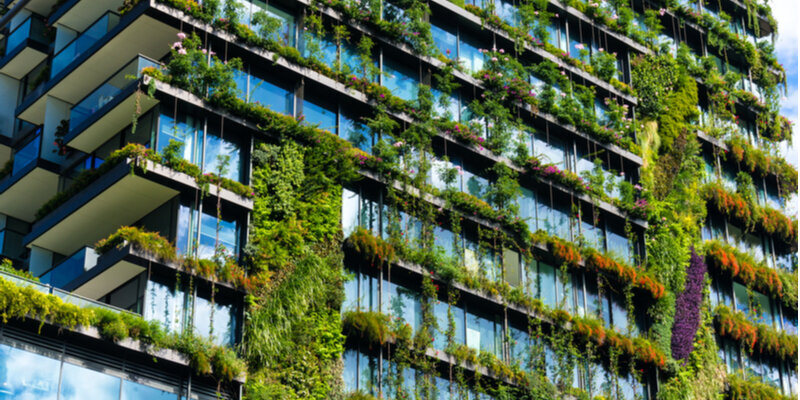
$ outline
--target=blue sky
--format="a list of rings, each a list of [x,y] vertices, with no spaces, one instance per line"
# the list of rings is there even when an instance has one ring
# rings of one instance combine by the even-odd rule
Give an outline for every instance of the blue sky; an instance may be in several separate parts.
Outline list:
[[[773,0],[768,3],[772,6],[773,15],[778,23],[778,37],[775,44],[777,56],[787,73],[787,92],[781,103],[781,113],[794,122],[793,141],[793,146],[785,146],[781,149],[788,162],[798,167],[798,154],[797,150],[800,145],[800,118],[798,114],[798,45],[799,41],[798,32],[798,24],[800,20],[800,8],[798,8],[798,0]],[[796,213],[798,209],[798,200],[796,194],[787,207],[791,213]]]

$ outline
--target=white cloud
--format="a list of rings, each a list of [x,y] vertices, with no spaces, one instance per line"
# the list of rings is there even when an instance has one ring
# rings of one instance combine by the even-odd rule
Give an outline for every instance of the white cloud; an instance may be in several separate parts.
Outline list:
[[[776,44],[776,49],[779,54],[790,54],[795,56],[782,61],[793,64],[796,70],[797,62],[798,40],[798,21],[800,16],[800,12],[797,6],[797,0],[774,0],[770,2],[773,16],[778,23],[778,31],[779,35]]]

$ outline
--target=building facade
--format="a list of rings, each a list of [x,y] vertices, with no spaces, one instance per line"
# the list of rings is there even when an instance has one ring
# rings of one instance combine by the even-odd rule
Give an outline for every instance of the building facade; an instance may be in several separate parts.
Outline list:
[[[0,248],[4,267],[0,345],[0,393],[9,398],[235,399],[250,398],[585,399],[776,398],[797,396],[797,218],[784,209],[797,193],[797,172],[778,151],[792,127],[777,111],[785,74],[771,47],[777,27],[768,7],[755,0],[512,1],[250,0],[5,0],[0,79]]]

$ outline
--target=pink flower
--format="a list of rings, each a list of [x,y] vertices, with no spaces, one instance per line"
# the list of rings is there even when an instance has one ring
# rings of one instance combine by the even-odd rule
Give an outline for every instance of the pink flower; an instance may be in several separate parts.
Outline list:
[[[584,45],[581,43],[579,43],[574,46],[574,47],[579,50],[583,50],[584,49]]]
[[[178,50],[178,54],[182,55],[186,55],[187,53],[185,49],[183,48],[181,48]]]
[[[171,48],[175,49],[176,48],[182,48],[182,43],[180,42],[174,42],[171,47]]]
[[[181,32],[179,32],[178,34],[177,32],[177,37],[181,40],[182,40],[186,39],[187,35],[185,33]]]
[[[499,53],[503,54],[504,53],[504,49],[500,48],[502,49],[499,49]]]

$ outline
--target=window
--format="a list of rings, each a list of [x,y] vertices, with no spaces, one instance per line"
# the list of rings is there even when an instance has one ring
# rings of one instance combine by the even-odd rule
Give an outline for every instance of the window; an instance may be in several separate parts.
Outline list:
[[[374,356],[370,356],[354,349],[348,349],[344,352],[343,359],[343,379],[346,392],[361,391],[371,394],[376,394],[377,376],[378,367],[377,360]]]
[[[288,12],[273,5],[267,5],[266,0],[251,0],[253,4],[252,10],[253,14],[252,25],[253,30],[260,33],[262,37],[279,43],[288,46],[295,46],[295,17]],[[270,29],[271,27],[277,25],[277,29]]]
[[[342,217],[342,228],[345,237],[348,237],[355,229],[359,224],[359,196],[357,192],[354,192],[346,188],[343,188],[342,197],[342,209],[341,213]]]
[[[502,357],[502,320],[499,315],[477,311],[467,310],[466,338],[466,345],[474,349],[491,353],[498,357]]]
[[[134,382],[122,380],[121,400],[141,400],[145,399],[150,400],[173,400],[178,399],[176,395],[172,393],[159,389]]]
[[[531,233],[537,231],[536,222],[536,207],[537,209],[535,193],[527,188],[521,187],[521,194],[518,198],[518,204],[521,218],[526,221],[526,222]]]
[[[537,132],[534,136],[534,155],[546,164],[553,164],[561,170],[565,170],[568,168],[567,161],[566,143],[562,140],[554,136],[547,137],[544,133]]]
[[[92,399],[112,399],[118,397],[121,383],[120,378],[107,375],[97,371],[92,370],[68,363],[64,363],[59,394],[59,399],[67,400]]]
[[[529,362],[529,346],[531,346],[530,339],[527,329],[521,329],[509,324],[509,352],[512,362],[516,363],[522,367],[528,370]]]
[[[606,298],[606,303],[603,309],[604,319],[607,326],[614,327],[618,332],[625,333],[628,331],[628,318],[625,298],[622,293],[620,293],[610,290]]]
[[[205,212],[200,213],[194,208],[181,204],[178,210],[178,224],[176,246],[180,254],[191,255],[196,248],[196,256],[201,259],[212,259],[216,254],[218,246],[227,255],[236,257],[239,253],[239,222],[223,213],[219,222],[216,215],[210,215]]]
[[[624,227],[619,224],[608,221],[606,225],[607,229],[606,234],[608,249],[607,249],[610,254],[631,265],[634,265],[633,255],[631,249],[630,243],[624,232]]]
[[[202,152],[202,145],[204,125],[204,119],[200,116],[190,113],[186,106],[181,108],[176,119],[170,111],[163,109],[160,119],[157,143],[158,143],[157,151],[162,154],[164,150],[172,141],[182,144],[181,154],[182,158],[194,164],[199,165]]]
[[[60,366],[61,362],[50,358],[8,346],[0,343],[0,382],[4,396],[9,398],[31,400],[56,400],[58,395]]]
[[[470,73],[474,73],[483,69],[484,61],[484,56],[479,50],[481,47],[480,42],[467,33],[462,32],[460,37],[458,57],[459,61]]]
[[[304,98],[303,105],[302,114],[304,118],[304,123],[308,124],[333,133],[336,133],[337,129],[337,112],[335,108],[321,105],[321,102],[312,101],[313,97],[310,98]]]
[[[237,308],[220,294],[215,295],[213,308],[210,299],[210,289],[199,289],[195,286],[191,287],[184,285],[178,286],[172,277],[153,275],[146,285],[144,299],[145,303],[143,317],[147,320],[159,322],[168,333],[180,333],[191,327],[196,334],[203,337],[209,338],[215,343],[221,345],[234,345],[236,338],[236,332]],[[196,295],[192,296],[191,290],[195,290]]]
[[[387,314],[400,318],[411,326],[412,332],[416,332],[422,322],[421,307],[418,296],[418,293],[405,287],[392,282],[384,282],[386,296],[382,306],[382,311]]]
[[[372,148],[374,144],[374,139],[372,134],[366,126],[359,121],[361,120],[350,114],[344,111],[340,117],[340,124],[338,128],[338,134],[341,138],[349,141],[356,147],[368,154],[372,154]]]
[[[515,287],[520,287],[522,284],[522,277],[521,262],[519,253],[516,252],[509,249],[504,249],[503,254],[504,277],[506,282]]]
[[[292,92],[287,88],[279,86],[259,77],[256,73],[249,77],[248,95],[249,93],[248,101],[254,103],[270,108],[273,111],[289,115],[293,115],[293,105],[294,97]]]
[[[218,295],[215,295],[214,302],[210,302],[210,293],[194,297],[194,306],[192,323],[193,331],[198,335],[202,337],[212,338],[213,343],[232,345],[235,343],[235,334],[236,330],[235,321],[235,308],[233,304],[227,302]]]
[[[178,110],[178,115],[174,118],[169,107],[162,107],[159,123],[157,143],[157,152],[162,153],[172,142],[181,144],[180,156],[185,160],[193,164],[200,166],[203,172],[219,173],[222,166],[222,176],[240,182],[244,179],[243,174],[243,159],[241,155],[241,143],[223,137],[223,127],[220,119],[213,117],[206,118],[195,113],[187,107],[181,106]],[[235,129],[233,125],[229,125],[231,130]]]
[[[214,173],[234,181],[243,182],[242,161],[240,157],[241,152],[241,148],[240,144],[221,137],[221,136],[211,128],[206,138],[205,152],[203,170],[204,173]]]
[[[302,37],[302,52],[304,57],[316,59],[329,66],[333,69],[336,69],[338,58],[338,49],[337,45],[332,38],[327,35],[321,38],[317,36],[309,31],[304,31]]]
[[[418,92],[419,73],[413,69],[388,57],[384,56],[382,85],[386,87],[392,94],[407,101],[416,100]]]
[[[437,23],[433,23],[430,25],[433,42],[441,54],[450,59],[453,60],[457,59],[458,55],[458,38],[455,29],[451,29],[445,25]]]

